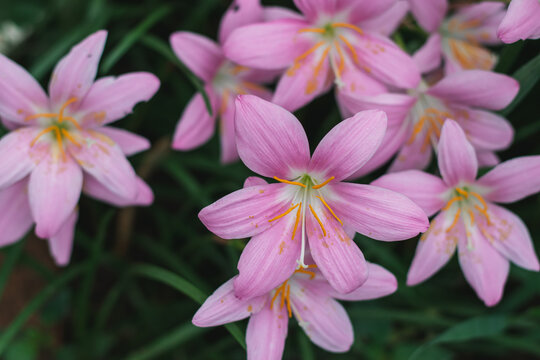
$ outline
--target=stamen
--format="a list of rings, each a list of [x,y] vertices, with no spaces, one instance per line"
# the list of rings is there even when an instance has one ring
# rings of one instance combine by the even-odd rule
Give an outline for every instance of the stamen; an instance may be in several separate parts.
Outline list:
[[[281,218],[287,215],[288,214],[301,204],[302,203],[297,203],[299,204],[293,205],[285,212],[267,221],[272,222]]]
[[[353,58],[353,60],[355,63],[355,64],[359,65],[359,60],[358,55],[352,44],[347,40],[347,38],[342,35],[337,36],[343,41],[351,53]]]
[[[471,219],[471,226],[473,226],[475,222],[474,212],[473,211],[469,209],[468,212]]]
[[[455,189],[459,194],[464,196],[464,198],[468,198],[469,195],[468,192],[460,188],[457,188]]]
[[[303,28],[305,29],[301,29],[297,32],[301,33],[308,32],[317,33],[321,33],[323,34],[327,31],[323,28]]]
[[[290,297],[290,285],[287,285],[287,289],[286,296],[287,307],[289,318],[293,317],[292,316],[292,313]]]
[[[447,234],[449,232],[456,226],[461,213],[461,208],[458,208],[458,209],[455,215],[453,222],[450,227],[446,229]]]
[[[442,209],[444,212],[444,210],[448,210],[456,201],[464,200],[464,198],[460,196],[456,196],[450,200]]]
[[[343,222],[337,216],[331,208],[326,202],[322,196],[314,196],[318,198],[319,198],[324,205],[331,213],[337,221],[339,221],[342,226],[343,226]]]
[[[492,225],[489,214],[487,213],[487,209],[483,209],[479,207],[481,206],[475,205],[474,206],[477,210],[478,211],[485,217],[488,224],[488,225]]]
[[[69,140],[78,147],[79,147],[83,146],[77,141],[75,139],[66,129],[61,129],[61,133]]]
[[[327,47],[324,51],[319,61],[314,69],[314,77],[315,79],[318,75],[326,58],[327,57],[330,50],[330,47]]]
[[[40,114],[36,114],[28,116],[23,120],[25,121],[29,121],[38,118],[42,117],[47,118],[51,118],[58,117],[58,114],[54,113],[38,113]]]
[[[342,74],[345,67],[345,62],[344,55],[340,46],[338,42],[334,40],[334,44],[337,50],[338,54],[340,58],[340,62],[338,67],[336,76],[339,78],[341,78],[341,74]]]
[[[325,186],[326,185],[336,177],[333,176],[331,177],[322,183],[317,185],[312,186],[313,189],[319,189]]]
[[[67,117],[63,117],[63,120],[66,120],[73,124],[78,130],[82,130],[81,126],[78,123],[73,117],[69,117],[69,116]]]
[[[302,268],[295,270],[295,273],[301,273],[305,274],[310,275],[310,279],[312,279],[316,276],[315,272],[311,271],[305,270]]]
[[[323,224],[315,212],[310,204],[309,203],[309,207],[313,215],[319,224],[323,232],[323,236],[326,236],[326,231],[323,225]]]
[[[364,34],[363,30],[356,26],[348,23],[334,23],[333,22],[332,27],[336,28],[339,27],[347,28],[355,31],[362,35]]]
[[[277,288],[275,293],[271,300],[270,307],[272,309],[274,301],[275,301],[280,293],[281,293],[283,286],[286,282],[285,283],[281,285]]]
[[[77,97],[73,97],[71,98],[63,104],[59,111],[58,122],[62,123],[61,122],[63,121],[63,113],[68,106],[73,103],[77,101]]]
[[[482,196],[475,192],[472,192],[471,190],[470,194],[478,200],[482,205],[484,209],[484,211],[487,211],[488,207],[486,202],[485,201]]]
[[[299,222],[301,209],[302,208],[302,204],[301,202],[297,205],[299,205],[296,215],[295,223],[292,234],[292,239],[294,242],[295,236]]]
[[[30,143],[30,147],[33,147],[40,137],[50,132],[55,130],[56,128],[56,126],[50,126],[46,128],[39,133],[38,134]]]
[[[292,185],[295,185],[300,186],[306,188],[306,185],[299,182],[291,181],[283,179],[277,178],[279,177],[274,176],[273,178],[278,181],[284,183]]]

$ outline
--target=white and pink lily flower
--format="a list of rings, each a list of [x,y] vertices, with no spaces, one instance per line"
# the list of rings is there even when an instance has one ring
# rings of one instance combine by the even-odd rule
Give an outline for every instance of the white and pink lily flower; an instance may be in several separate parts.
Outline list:
[[[0,116],[3,122],[12,131],[0,139],[0,246],[8,245],[20,239],[35,222],[38,237],[49,239],[50,250],[58,265],[66,265],[70,258],[75,224],[78,216],[77,205],[81,190],[89,195],[119,206],[136,205],[149,205],[153,200],[152,191],[135,173],[126,156],[147,149],[150,145],[147,140],[137,135],[107,125],[126,116],[138,102],[149,100],[159,88],[159,81],[153,74],[140,72],[114,77],[105,77],[94,81],[107,35],[107,31],[98,31],[85,39],[77,45],[58,63],[51,77],[48,96],[34,78],[21,67],[0,54]]]
[[[509,261],[528,270],[539,271],[540,267],[529,233],[525,225],[519,217],[494,203],[512,203],[540,191],[540,156],[530,156],[512,159],[498,165],[477,180],[478,163],[474,148],[457,122],[446,119],[439,144],[438,163],[442,178],[416,170],[404,171],[385,175],[373,182],[374,185],[400,192],[414,200],[429,216],[436,215],[431,222],[430,228],[420,239],[408,276],[407,283],[413,285],[420,283],[429,278],[448,262],[457,249],[460,264],[467,280],[487,306],[493,306],[500,301],[509,270]]]
[[[498,29],[498,37],[505,43],[512,43],[519,40],[532,39],[536,39],[540,38],[540,1],[536,0],[512,0],[509,5],[508,9]]]
[[[427,229],[428,221],[423,211],[404,195],[373,186],[341,182],[360,168],[377,150],[386,130],[386,117],[382,111],[365,111],[341,122],[326,135],[311,156],[307,137],[301,124],[291,113],[279,106],[251,95],[243,95],[236,99],[236,133],[239,156],[246,166],[260,175],[275,179],[277,183],[267,184],[260,179],[254,183],[260,184],[239,190],[206,207],[200,212],[199,217],[209,230],[222,238],[231,239],[253,237],[242,253],[238,266],[240,274],[235,281],[237,297],[247,298],[264,294],[285,281],[299,268],[306,268],[304,258],[309,246],[313,259],[324,276],[335,289],[343,293],[354,291],[367,279],[368,273],[364,256],[352,239],[355,231],[383,242],[408,239]]]
[[[231,279],[218,288],[205,302],[197,312],[192,320],[195,325],[201,327],[216,326],[249,318],[246,336],[247,360],[281,360],[288,331],[288,319],[294,316],[311,341],[327,351],[339,353],[348,351],[354,342],[353,326],[345,309],[337,300],[352,301],[362,301],[380,298],[391,294],[397,290],[397,281],[391,273],[379,265],[368,263],[370,278],[360,287],[346,295],[336,292],[323,277],[313,263],[304,268],[296,270],[292,276],[274,289],[258,297],[247,299],[240,299],[235,296],[234,287],[235,278]]]

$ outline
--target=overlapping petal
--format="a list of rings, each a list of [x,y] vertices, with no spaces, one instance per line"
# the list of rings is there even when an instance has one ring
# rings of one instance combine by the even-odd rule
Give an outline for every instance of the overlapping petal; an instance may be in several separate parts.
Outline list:
[[[146,206],[151,204],[154,200],[154,196],[151,188],[139,177],[136,178],[136,196],[133,198],[124,198],[113,192],[93,177],[93,176],[86,174],[84,178],[83,191],[88,195],[104,202],[120,207],[132,206],[136,205],[141,206]]]
[[[397,280],[393,274],[381,266],[373,263],[368,263],[368,269],[369,275],[367,281],[351,293],[345,294],[339,293],[332,289],[328,292],[330,296],[337,299],[349,301],[359,301],[377,299],[394,293],[397,289],[398,285]]]
[[[509,5],[507,12],[500,25],[497,32],[499,38],[506,43],[511,43],[529,38],[535,39],[540,37],[540,23],[538,20],[540,17],[540,3],[536,0],[512,0]]]
[[[149,149],[151,145],[148,139],[141,136],[125,130],[117,128],[111,127],[100,127],[97,131],[105,135],[110,138],[120,147],[122,151],[126,156],[130,156]]]
[[[231,4],[222,18],[219,27],[218,37],[221,44],[223,44],[232,31],[240,27],[256,22],[263,21],[263,8],[261,5],[260,0],[235,0]]]
[[[446,14],[448,6],[448,0],[432,0],[428,1],[418,0],[409,0],[411,11],[418,22],[423,28],[429,32],[435,31],[440,25]]]
[[[75,228],[78,217],[78,211],[74,210],[64,223],[57,233],[51,236],[48,241],[50,251],[54,259],[57,266],[66,266],[69,262],[72,252]]]
[[[485,111],[468,109],[466,113],[468,117],[459,119],[459,123],[467,135],[468,139],[477,150],[499,150],[506,149],[512,142],[514,135],[514,131],[510,123],[504,118],[494,113]]]
[[[28,180],[22,180],[1,191],[0,189],[0,212],[2,215],[0,218],[0,246],[7,246],[21,239],[30,228],[33,223],[33,219],[31,214],[27,192]]]
[[[430,35],[424,45],[413,55],[413,59],[419,69],[421,73],[427,73],[436,69],[440,66],[442,59],[442,53],[441,34],[435,33]]]
[[[249,321],[246,333],[247,355],[248,359],[253,360],[281,360],[288,331],[288,317],[286,307],[281,308],[277,305],[272,307],[268,305],[264,306],[260,311],[252,315]]]

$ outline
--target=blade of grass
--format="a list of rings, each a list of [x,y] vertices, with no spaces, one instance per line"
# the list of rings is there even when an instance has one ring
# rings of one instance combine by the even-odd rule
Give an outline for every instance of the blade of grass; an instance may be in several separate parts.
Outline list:
[[[518,57],[523,47],[524,43],[523,41],[519,41],[509,45],[504,46],[499,57],[499,60],[494,71],[496,72],[503,73],[507,74],[510,70],[515,61]]]
[[[123,39],[108,55],[103,62],[101,69],[102,74],[108,73],[117,62],[129,49],[142,36],[154,25],[169,13],[171,12],[171,8],[168,6],[162,6],[150,13],[141,23],[126,35]]]
[[[3,264],[0,271],[0,300],[10,275],[13,269],[18,261],[21,257],[24,246],[26,242],[27,236],[20,241],[10,247],[6,252],[8,252],[4,256]]]
[[[540,79],[540,54],[532,59],[515,72],[513,76],[520,84],[520,89],[518,94],[511,104],[500,113],[505,116],[511,113],[516,107],[529,93]]]

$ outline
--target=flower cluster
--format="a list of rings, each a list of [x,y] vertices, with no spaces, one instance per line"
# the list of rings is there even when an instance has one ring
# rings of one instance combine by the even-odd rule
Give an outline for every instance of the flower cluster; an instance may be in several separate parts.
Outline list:
[[[486,46],[540,36],[540,2],[536,0],[512,0],[506,12],[503,2],[483,2],[454,9],[444,0],[293,0],[298,10],[262,6],[258,0],[234,0],[219,25],[218,42],[183,30],[172,34],[169,41],[175,54],[204,84],[204,94],[196,94],[183,111],[173,137],[172,148],[184,151],[199,147],[210,139],[218,122],[222,163],[240,160],[257,175],[245,180],[244,187],[201,209],[199,219],[214,234],[224,239],[249,239],[238,262],[238,275],[218,288],[194,315],[193,323],[198,326],[216,326],[250,317],[246,335],[248,359],[281,359],[287,334],[288,318],[295,317],[312,342],[331,352],[346,352],[354,342],[353,327],[339,300],[352,301],[377,299],[397,291],[397,279],[385,268],[367,261],[354,239],[356,232],[367,238],[388,242],[406,240],[422,233],[406,284],[415,285],[434,275],[456,251],[466,279],[488,307],[501,300],[510,263],[539,272],[540,265],[526,226],[515,214],[494,203],[511,203],[540,191],[540,155],[500,162],[495,153],[511,146],[515,134],[511,124],[495,111],[507,107],[519,92],[519,83],[511,77],[493,72],[497,58]],[[81,191],[117,206],[148,205],[154,201],[152,191],[136,173],[125,157],[149,148],[146,138],[107,125],[126,116],[138,102],[150,100],[159,88],[159,80],[150,73],[139,72],[94,80],[108,33],[99,30],[74,47],[54,68],[47,95],[35,79],[17,64],[0,54],[0,119],[10,132],[0,140],[0,246],[16,242],[35,224],[36,236],[47,239],[57,265],[66,265],[70,258]],[[312,153],[303,125],[292,113],[333,89],[343,120],[326,134]],[[426,37],[425,44],[412,55],[389,38],[410,10]],[[370,184],[352,182],[389,162],[388,173]],[[440,176],[421,171],[427,169],[436,157]],[[485,166],[495,167],[477,179],[478,168]],[[277,81],[274,92],[268,84]]]

